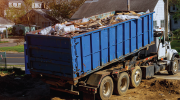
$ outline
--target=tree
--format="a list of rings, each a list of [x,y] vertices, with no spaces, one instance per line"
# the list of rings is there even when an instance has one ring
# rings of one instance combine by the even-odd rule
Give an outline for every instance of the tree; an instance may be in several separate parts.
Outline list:
[[[13,7],[9,8],[6,10],[6,18],[12,21],[17,24],[21,23],[22,22],[20,18],[25,14],[25,12],[22,8],[18,9]]]
[[[34,15],[31,13],[27,13],[30,12],[32,9],[32,4],[36,1],[34,0],[24,0],[25,6],[25,11],[27,14],[23,17],[27,17],[24,19],[26,20],[28,25],[30,26],[31,17]]]
[[[174,13],[173,18],[176,20],[180,18],[180,0],[169,0],[169,6],[176,6],[178,8],[176,12]]]
[[[49,14],[53,17],[60,21],[61,23],[63,20],[64,19],[70,19],[73,14],[75,13],[82,3],[84,3],[85,0],[73,0],[69,1],[67,0],[63,0],[57,4],[55,3],[57,2],[53,2],[49,3],[49,6],[51,10]]]
[[[0,2],[0,17],[4,17],[4,11],[8,6],[7,7],[8,3],[8,0],[0,0],[1,4]]]
[[[6,10],[6,15],[7,19],[14,21],[16,24],[22,23],[23,22],[22,18],[25,14],[31,10],[32,10],[32,3],[35,1],[33,0],[24,0],[24,5],[22,4],[20,8],[11,7]],[[28,19],[32,16],[30,15],[25,16],[27,17],[28,23],[30,20]]]

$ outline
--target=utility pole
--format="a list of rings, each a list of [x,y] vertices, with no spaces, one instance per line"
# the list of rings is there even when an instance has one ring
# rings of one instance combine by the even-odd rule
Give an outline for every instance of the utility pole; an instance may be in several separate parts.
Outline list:
[[[130,11],[130,0],[127,0],[127,10]]]
[[[164,37],[166,41],[170,40],[168,38],[168,0],[164,0],[165,4],[164,5],[164,10],[165,24],[165,32]]]
[[[7,28],[6,26],[6,37],[8,40],[8,35]]]

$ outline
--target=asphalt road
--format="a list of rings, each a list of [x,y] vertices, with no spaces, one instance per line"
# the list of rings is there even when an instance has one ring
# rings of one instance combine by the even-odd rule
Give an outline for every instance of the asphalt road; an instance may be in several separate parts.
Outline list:
[[[7,53],[6,56],[7,59],[6,60],[8,65],[25,65],[24,56],[24,54],[22,53]]]
[[[7,58],[7,64],[10,65],[24,65],[25,64],[24,57],[24,53],[8,53],[6,54]],[[179,73],[180,71],[180,66],[179,68]]]

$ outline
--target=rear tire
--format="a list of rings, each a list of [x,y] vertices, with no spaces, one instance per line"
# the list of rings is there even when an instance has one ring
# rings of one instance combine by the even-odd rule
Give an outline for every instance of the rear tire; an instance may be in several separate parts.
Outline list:
[[[171,65],[170,69],[171,67],[170,71],[167,72],[171,75],[172,75],[176,74],[178,71],[179,66],[178,59],[175,57],[171,64]]]
[[[129,87],[129,77],[127,73],[125,72],[121,73],[120,73],[119,77],[116,79],[115,80],[114,85],[115,89],[114,87],[114,93],[118,95],[124,95],[127,91]]]
[[[112,78],[109,76],[107,76],[102,79],[98,93],[99,93],[99,96],[98,96],[100,100],[110,100],[108,99],[112,96],[113,90],[114,87]]]
[[[140,67],[139,66],[135,66],[135,68],[132,72],[131,77],[130,75],[131,80],[130,83],[130,87],[136,88],[135,87],[139,86],[140,83],[142,78],[142,72]]]

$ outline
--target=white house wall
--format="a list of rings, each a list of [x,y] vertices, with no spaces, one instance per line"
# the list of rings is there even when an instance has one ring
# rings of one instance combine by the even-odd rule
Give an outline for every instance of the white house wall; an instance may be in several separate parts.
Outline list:
[[[8,28],[13,27],[14,23],[13,25],[10,25],[0,24],[0,26],[5,26],[3,27],[5,28],[0,28],[0,32],[2,32],[7,29],[5,27],[7,27]]]
[[[39,8],[40,9],[42,5],[41,3],[33,3],[32,6],[32,8]]]
[[[161,20],[165,20],[164,15],[164,1],[163,0],[159,0],[156,5],[154,10],[155,12],[153,16],[154,20],[153,18],[153,21],[157,21],[157,26],[160,28],[155,28],[155,25],[154,28],[157,32],[158,31],[164,31],[165,30],[164,27],[161,27]],[[169,19],[168,17],[168,31],[170,31],[170,25],[169,27],[170,23],[169,25],[170,21],[169,22],[170,15],[168,15]],[[165,21],[164,22],[165,24]]]

